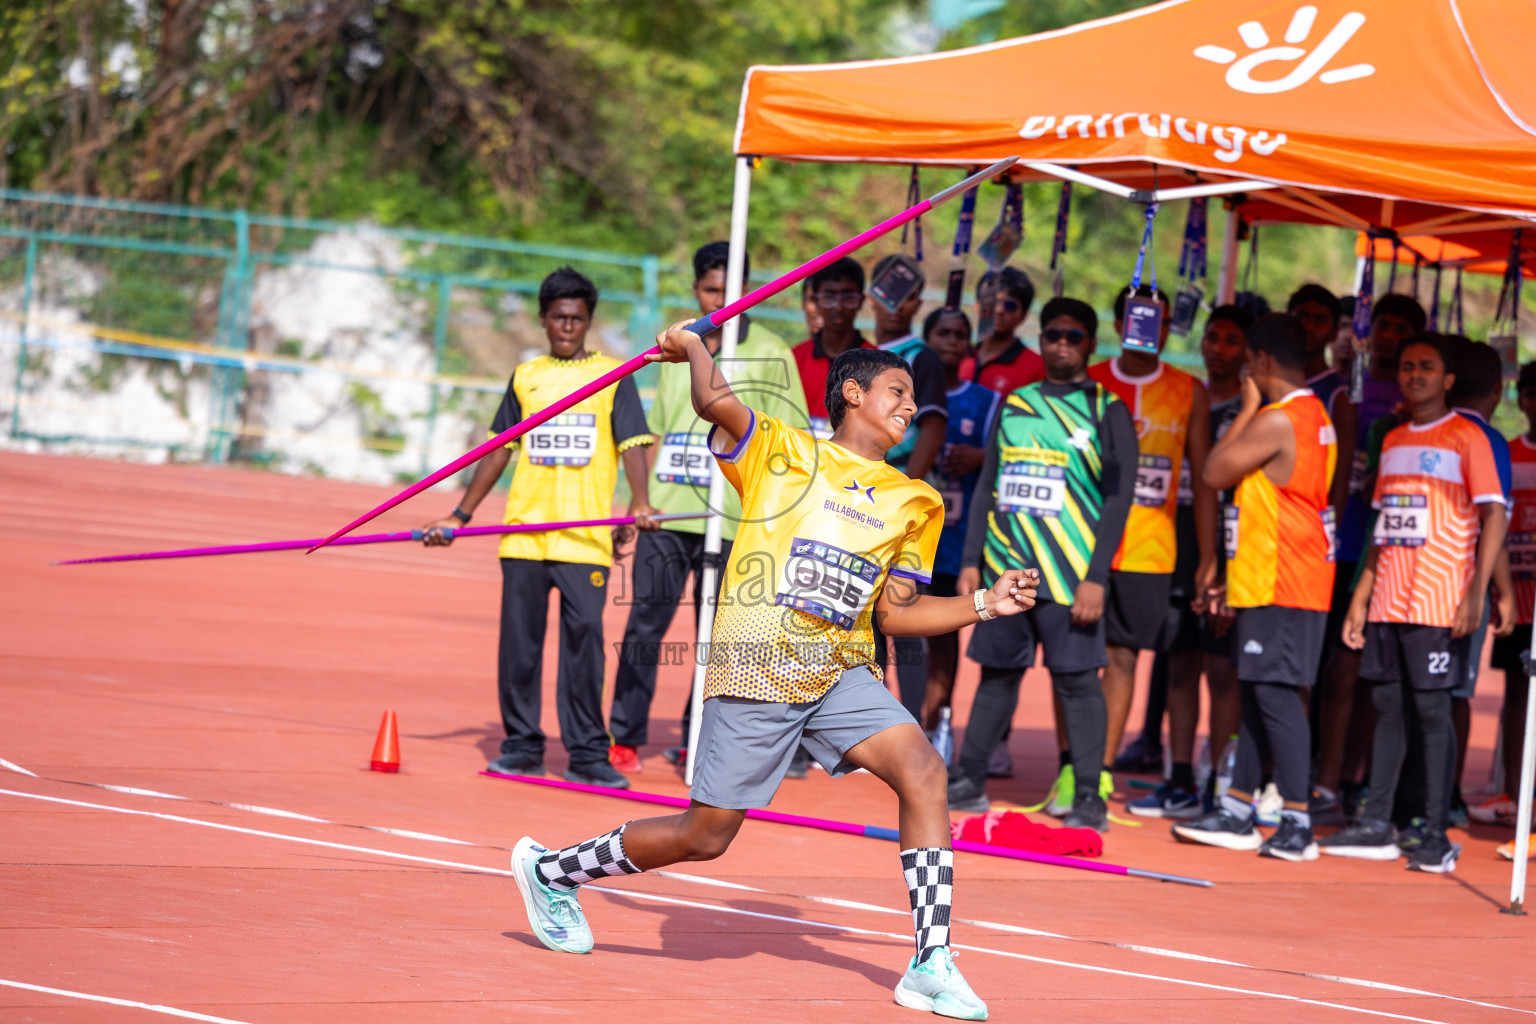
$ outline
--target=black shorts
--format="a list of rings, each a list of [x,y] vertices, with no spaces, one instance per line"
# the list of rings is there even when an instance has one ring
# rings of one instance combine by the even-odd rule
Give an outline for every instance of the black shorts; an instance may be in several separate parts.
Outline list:
[[[1453,638],[1450,627],[1410,624],[1367,622],[1359,677],[1379,682],[1406,680],[1415,691],[1451,690],[1464,683],[1470,637]]]
[[[1210,629],[1210,617],[1201,615],[1197,636],[1199,649],[1206,655],[1223,657],[1232,660],[1235,656],[1234,638],[1236,633],[1235,624],[1229,627],[1224,634],[1218,636]]]
[[[1137,650],[1160,650],[1157,646],[1169,601],[1171,574],[1110,571],[1105,602],[1105,634],[1107,643]]]
[[[1153,649],[1160,652],[1172,652],[1199,649],[1199,634],[1203,617],[1191,611],[1189,598],[1174,597],[1170,600]]]
[[[1482,617],[1479,626],[1468,638],[1468,648],[1462,681],[1452,689],[1452,698],[1470,699],[1474,696],[1480,671],[1484,646],[1488,635],[1492,609],[1494,602],[1491,590],[1484,600]]]
[[[1492,667],[1503,670],[1506,674],[1529,675],[1529,671],[1522,660],[1522,656],[1530,651],[1532,639],[1532,624],[1518,624],[1509,636],[1494,638],[1491,659]],[[1517,713],[1524,714],[1523,708]],[[1508,685],[1506,681],[1506,693]]]
[[[1322,652],[1328,612],[1297,609],[1273,605],[1239,609],[1235,625],[1232,650],[1238,679],[1245,682],[1280,684],[1298,687],[1309,687],[1315,683]]]
[[[1066,674],[1100,669],[1108,664],[1105,642],[1105,620],[1103,616],[1092,626],[1076,626],[1070,620],[1070,606],[1041,600],[1032,609],[1021,614],[978,623],[974,629],[965,655],[983,667],[1027,669],[1036,665],[1036,644],[1042,646],[1045,666],[1052,671]]]
[[[954,574],[934,573],[926,592],[935,596],[944,597],[959,596],[957,590],[958,576]]]

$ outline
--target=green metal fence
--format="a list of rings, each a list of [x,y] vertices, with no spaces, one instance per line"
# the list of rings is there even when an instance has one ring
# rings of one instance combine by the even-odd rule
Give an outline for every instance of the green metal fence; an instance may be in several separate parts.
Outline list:
[[[15,346],[5,387],[7,432],[16,443],[161,449],[170,457],[228,460],[231,456],[270,461],[284,449],[258,403],[302,378],[326,377],[344,400],[327,412],[359,421],[360,444],[380,454],[397,475],[408,475],[432,460],[434,448],[460,451],[460,436],[441,436],[445,413],[484,425],[509,372],[531,346],[532,297],[545,274],[570,263],[594,280],[602,293],[593,341],[618,356],[654,333],[664,307],[692,303],[686,295],[662,297],[663,265],[658,258],[445,234],[177,206],[0,190],[0,341]],[[177,416],[145,415],[140,392],[158,396]],[[293,302],[304,304],[309,323],[294,327]],[[415,391],[415,403],[398,402],[401,387]]]
[[[415,478],[483,438],[511,369],[544,348],[532,298],[549,271],[568,263],[594,280],[602,294],[589,343],[620,358],[647,346],[660,324],[695,313],[691,268],[658,258],[442,233],[178,206],[0,189],[0,404],[11,446],[185,460],[238,461],[360,479]],[[792,343],[805,335],[796,288],[753,312]],[[777,272],[759,267],[753,282],[771,279]],[[654,370],[638,378],[644,395]]]

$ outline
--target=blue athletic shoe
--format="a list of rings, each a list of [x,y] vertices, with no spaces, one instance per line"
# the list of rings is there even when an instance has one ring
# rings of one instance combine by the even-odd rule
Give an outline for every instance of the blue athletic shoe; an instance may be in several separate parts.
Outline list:
[[[518,840],[511,854],[511,867],[524,903],[530,925],[536,937],[546,946],[557,951],[581,954],[590,953],[594,945],[592,933],[578,902],[576,890],[561,892],[551,889],[539,877],[536,866],[540,857],[549,852],[528,836]]]
[[[1133,814],[1144,817],[1178,819],[1187,820],[1200,817],[1203,813],[1201,797],[1192,792],[1166,782],[1149,795],[1128,803],[1127,808]]]
[[[984,1021],[989,1017],[987,1007],[977,996],[954,965],[954,954],[947,948],[939,948],[920,965],[914,956],[894,992],[895,1002],[905,1007],[929,1011],[939,1015],[965,1020]]]

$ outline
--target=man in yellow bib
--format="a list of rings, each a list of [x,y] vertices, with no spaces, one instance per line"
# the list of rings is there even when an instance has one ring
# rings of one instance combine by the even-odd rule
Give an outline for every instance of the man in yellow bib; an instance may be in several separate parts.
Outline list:
[[[690,364],[694,408],[712,424],[708,447],[742,501],[742,518],[721,593],[710,655],[690,808],[681,814],[635,821],[564,850],[545,849],[526,836],[513,847],[512,866],[531,927],[542,943],[561,952],[590,953],[593,938],[577,899],[577,888],[593,880],[719,857],[728,848],[750,809],[768,804],[802,743],[835,777],[862,767],[890,785],[899,799],[900,858],[912,902],[916,950],[894,992],[899,1004],[966,1020],[986,1020],[987,1009],[955,967],[949,941],[953,865],[943,763],[923,732],[874,672],[872,617],[885,635],[933,635],[996,616],[1018,614],[1033,606],[1037,573],[1010,567],[991,588],[952,598],[918,594],[918,585],[929,582],[943,520],[943,500],[929,484],[909,478],[883,460],[918,413],[908,363],[888,350],[853,348],[833,360],[824,397],[832,435],[828,442],[743,405],[719,372],[703,342],[679,323],[658,339],[664,360]]]
[[[560,644],[556,697],[562,741],[570,757],[566,780],[627,789],[631,783],[612,768],[602,712],[604,661],[602,619],[612,558],[612,534],[606,527],[505,535],[499,547],[503,581],[497,688],[506,737],[488,770],[509,774],[544,775],[545,735],[541,729],[542,661],[550,588],[561,593]],[[653,443],[634,382],[628,377],[530,431],[523,438],[481,460],[467,489],[449,516],[425,525],[427,545],[449,545],[452,529],[464,525],[504,471],[514,446],[523,449],[509,489],[504,520],[508,524],[597,519],[610,516],[620,459],[633,495],[630,511],[642,529],[652,529],[643,446]],[[539,289],[540,318],[551,352],[516,367],[488,434],[493,437],[614,368],[618,362],[584,346],[599,294],[590,280],[567,266],[548,275]]]

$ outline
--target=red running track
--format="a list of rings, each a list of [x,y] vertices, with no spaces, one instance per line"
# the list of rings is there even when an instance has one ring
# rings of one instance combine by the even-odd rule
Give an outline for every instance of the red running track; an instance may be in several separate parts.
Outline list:
[[[0,1023],[212,1019],[252,1022],[618,1020],[642,1010],[656,1020],[919,1020],[889,997],[911,948],[905,894],[892,844],[754,822],[722,860],[590,888],[583,898],[598,937],[594,956],[561,956],[534,944],[506,869],[506,850],[521,833],[558,845],[613,827],[636,809],[618,801],[503,783],[476,774],[499,744],[493,677],[499,580],[490,541],[431,551],[399,546],[160,563],[52,568],[49,561],[145,548],[252,541],[310,534],[378,502],[388,489],[217,468],[139,465],[0,452],[0,758],[36,776],[0,771]],[[1531,920],[1498,915],[1510,869],[1492,853],[1507,834],[1475,828],[1455,876],[1416,876],[1394,866],[1329,860],[1297,865],[1175,844],[1157,823],[1108,834],[1106,860],[1216,880],[1211,891],[959,855],[955,936],[962,966],[999,1021],[1510,1020],[1536,1014]],[[894,801],[872,777],[828,778],[786,783],[774,808],[819,817],[893,825]],[[994,786],[994,799],[1024,802],[1042,795],[1056,764],[1044,680],[1027,679],[1012,741],[1020,777]],[[658,754],[675,741],[686,673],[665,668],[640,787],[679,796],[685,787]],[[1501,679],[1490,672],[1477,699],[1468,779],[1486,778]],[[404,768],[395,776],[365,770],[383,709],[399,712]],[[440,514],[449,497],[429,494],[384,517],[382,529],[408,528]],[[962,674],[957,714],[963,725],[975,671]],[[622,635],[623,608],[608,616],[610,641]],[[681,615],[671,639],[689,637]]]

